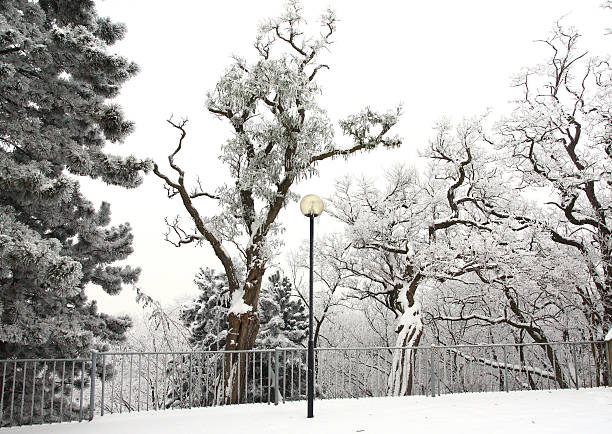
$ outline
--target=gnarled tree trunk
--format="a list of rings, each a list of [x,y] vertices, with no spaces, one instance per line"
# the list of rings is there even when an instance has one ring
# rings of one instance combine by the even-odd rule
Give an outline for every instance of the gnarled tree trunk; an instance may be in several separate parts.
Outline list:
[[[242,297],[232,302],[228,316],[228,331],[225,348],[227,352],[224,357],[224,367],[222,379],[222,387],[219,388],[217,402],[225,404],[235,404],[245,401],[247,386],[247,353],[241,352],[253,349],[259,329],[259,316],[257,308],[260,291],[265,268],[261,267],[255,267],[248,273],[248,279],[243,288]]]
[[[403,314],[400,318],[396,331],[397,335],[396,346],[402,348],[394,350],[394,354],[392,366],[388,381],[387,394],[390,396],[403,396],[410,395],[412,391],[414,365],[416,352],[412,347],[418,346],[422,334],[423,328],[421,317],[420,303],[413,302],[412,306],[406,308]]]
[[[233,404],[244,402],[247,388],[247,355],[240,350],[249,350],[253,348],[259,328],[259,317],[257,312],[250,311],[242,314],[229,313],[229,331],[226,346],[226,352],[224,356],[224,369],[222,381],[223,385],[219,388],[218,403],[229,404]]]

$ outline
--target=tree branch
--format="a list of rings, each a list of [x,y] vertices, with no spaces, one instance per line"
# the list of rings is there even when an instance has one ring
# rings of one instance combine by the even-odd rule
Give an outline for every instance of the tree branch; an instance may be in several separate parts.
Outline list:
[[[170,120],[167,120],[170,124],[181,132],[178,145],[174,151],[167,157],[170,165],[179,175],[179,182],[174,182],[166,175],[160,171],[158,165],[154,163],[153,173],[166,182],[166,184],[175,189],[181,197],[184,206],[194,222],[197,230],[202,236],[211,246],[215,254],[222,264],[225,270],[228,280],[229,287],[231,293],[239,287],[239,283],[232,259],[222,245],[220,241],[205,224],[200,214],[193,204],[191,196],[187,191],[184,184],[184,176],[185,172],[174,162],[174,158],[182,148],[182,142],[186,135],[184,127],[186,121],[176,124]]]

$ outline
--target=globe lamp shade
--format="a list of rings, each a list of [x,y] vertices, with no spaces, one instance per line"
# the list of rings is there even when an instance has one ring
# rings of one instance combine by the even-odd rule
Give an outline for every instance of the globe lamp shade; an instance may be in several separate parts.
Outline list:
[[[317,217],[323,212],[324,206],[323,202],[318,196],[311,194],[304,196],[300,203],[300,209],[303,215],[308,217],[312,216]]]

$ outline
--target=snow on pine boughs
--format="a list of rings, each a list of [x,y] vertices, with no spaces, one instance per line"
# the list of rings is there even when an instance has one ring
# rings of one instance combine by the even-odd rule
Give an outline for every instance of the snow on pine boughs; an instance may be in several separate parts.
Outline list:
[[[268,284],[263,286],[258,312],[260,323],[260,330],[255,346],[257,348],[295,347],[303,346],[306,338],[307,328],[307,319],[306,306],[297,296],[293,287],[289,280],[278,271],[269,277]],[[227,331],[227,315],[232,306],[226,276],[209,269],[201,269],[196,276],[195,282],[201,292],[196,299],[184,305],[181,314],[181,319],[190,332],[190,342],[197,350],[219,350],[224,348]]]
[[[68,2],[47,0],[36,2],[14,0],[0,3],[0,93],[3,97],[0,109],[0,215],[2,219],[0,276],[3,327],[15,323],[27,330],[38,317],[52,314],[36,312],[32,300],[48,297],[73,297],[78,295],[79,300],[66,300],[66,304],[85,308],[87,304],[81,293],[88,282],[95,283],[111,294],[119,292],[123,284],[136,282],[139,271],[128,266],[112,266],[113,262],[125,259],[132,251],[132,230],[127,224],[110,227],[110,207],[104,201],[98,210],[79,192],[79,183],[71,174],[98,178],[108,183],[131,188],[140,184],[142,172],[148,170],[149,162],[107,154],[103,149],[107,142],[121,142],[133,128],[132,123],[124,118],[120,106],[109,101],[118,94],[122,84],[139,70],[135,64],[109,51],[110,45],[123,37],[126,27],[97,16],[93,2],[86,0]],[[17,302],[31,307],[14,319],[9,313]],[[91,304],[82,314],[98,316]],[[82,326],[92,334],[95,327],[87,320]],[[1,356],[16,356],[14,347],[10,352],[0,350]],[[77,353],[85,347],[71,350]]]
[[[259,311],[261,326],[256,347],[263,348],[289,347],[304,346],[307,332],[307,318],[306,307],[302,300],[296,296],[294,289],[288,278],[283,276],[278,271],[269,278],[269,283],[262,292]]]
[[[104,153],[106,142],[122,142],[133,129],[133,124],[125,119],[120,106],[110,101],[118,94],[124,82],[135,75],[138,69],[134,63],[111,52],[108,48],[125,35],[125,26],[97,16],[93,0],[42,0],[35,2],[24,0],[2,0],[0,7],[0,358],[61,358],[87,355],[92,348],[103,349],[109,343],[122,341],[131,323],[128,317],[114,317],[98,312],[96,303],[88,301],[84,291],[85,284],[94,283],[110,294],[118,293],[124,284],[135,283],[140,270],[112,263],[126,259],[132,252],[132,233],[129,225],[110,226],[110,205],[104,202],[97,208],[81,194],[78,181],[73,175],[85,176],[127,188],[137,187],[150,163],[131,156],[125,157]],[[48,380],[40,372],[26,384]],[[43,422],[42,416],[35,410],[31,422]],[[15,390],[29,392],[29,388],[17,383]],[[35,402],[26,397],[25,402]]]
[[[200,291],[198,297],[183,306],[180,316],[182,322],[189,329],[189,343],[199,351],[220,350],[224,349],[227,330],[227,315],[230,304],[229,291],[226,277],[222,274],[217,273],[213,270],[206,268],[199,271],[194,281]]]

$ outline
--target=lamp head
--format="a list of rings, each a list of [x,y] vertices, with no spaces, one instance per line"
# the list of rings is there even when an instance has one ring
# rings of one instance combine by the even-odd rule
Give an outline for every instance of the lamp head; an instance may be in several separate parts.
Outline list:
[[[303,215],[308,217],[312,216],[317,217],[323,212],[324,206],[323,202],[318,196],[311,194],[304,196],[300,203],[300,209]]]

